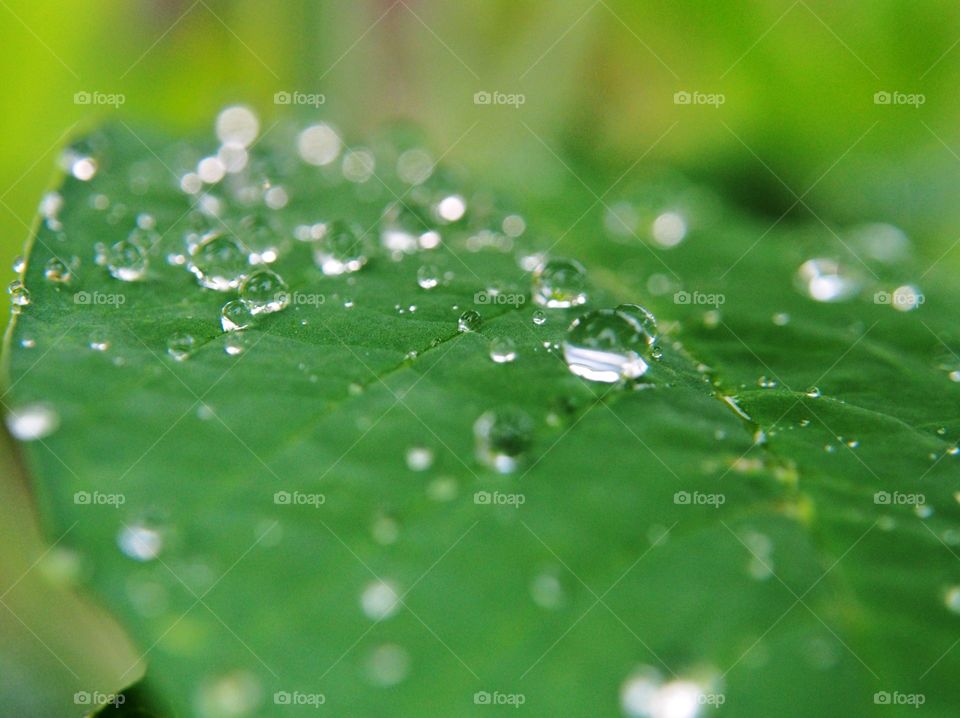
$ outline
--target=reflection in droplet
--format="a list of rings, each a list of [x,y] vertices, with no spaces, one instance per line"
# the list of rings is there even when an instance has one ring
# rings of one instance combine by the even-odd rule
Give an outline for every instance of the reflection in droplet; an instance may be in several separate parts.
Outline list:
[[[546,260],[535,272],[533,287],[533,298],[537,304],[551,308],[565,308],[582,305],[587,301],[586,286],[586,272],[582,265],[575,260],[563,259]]]

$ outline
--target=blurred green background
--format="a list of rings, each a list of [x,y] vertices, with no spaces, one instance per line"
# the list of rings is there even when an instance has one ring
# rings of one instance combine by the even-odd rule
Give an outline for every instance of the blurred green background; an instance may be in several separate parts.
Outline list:
[[[288,0],[270,3],[238,0],[0,0],[0,64],[6,98],[0,120],[0,257],[9,267],[29,233],[38,201],[53,179],[59,150],[72,137],[105,118],[177,132],[208,132],[217,110],[228,102],[246,102],[259,111],[265,131],[292,109],[318,114],[337,122],[348,139],[357,139],[399,116],[422,124],[435,152],[507,191],[550,193],[571,182],[568,171],[584,179],[583,191],[601,195],[627,169],[638,175],[657,163],[675,166],[752,212],[802,222],[810,212],[839,227],[863,221],[889,221],[908,231],[921,258],[957,264],[954,248],[960,205],[954,199],[960,172],[960,94],[960,4],[946,1],[875,0],[869,3],[775,0],[729,2],[594,0],[464,0],[454,3],[437,0]],[[91,618],[75,619],[71,633],[49,626],[41,635],[2,612],[0,624],[7,653],[57,706],[54,684],[69,694],[75,684],[53,654],[83,648]],[[6,529],[0,583],[4,590],[51,556],[38,534],[27,487],[7,449],[0,447],[5,479],[0,487],[0,518]],[[63,616],[90,610],[41,581],[17,611]],[[325,104],[317,109],[276,104],[276,94],[324,94]],[[476,105],[478,91],[524,95],[522,107]],[[677,105],[676,92],[723,94],[723,105]],[[877,92],[924,96],[920,105],[875,104]],[[82,685],[109,685],[110,665],[98,666],[93,659]],[[119,107],[78,103],[78,93],[121,95]]]

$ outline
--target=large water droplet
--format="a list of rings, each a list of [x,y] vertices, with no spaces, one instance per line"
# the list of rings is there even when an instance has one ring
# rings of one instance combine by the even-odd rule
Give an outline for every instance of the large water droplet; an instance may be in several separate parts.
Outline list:
[[[240,289],[240,298],[249,308],[253,315],[274,313],[282,310],[289,305],[290,299],[288,288],[284,280],[275,272],[265,269],[260,269],[249,275],[243,282]]]
[[[631,315],[615,310],[604,309],[591,312],[579,318],[572,323],[563,342],[564,357],[571,372],[588,380],[609,383],[614,383],[626,379],[635,379],[645,374],[649,367],[645,357],[649,357],[650,336],[638,320]]]
[[[6,424],[12,436],[21,441],[29,441],[42,439],[53,433],[59,425],[59,416],[55,410],[47,404],[37,403],[10,410],[6,417]]]
[[[314,250],[314,258],[317,265],[325,275],[332,276],[355,272],[361,269],[368,262],[368,249],[361,227],[342,221],[335,221],[328,226],[324,234],[318,241]]]
[[[417,274],[417,283],[422,289],[429,290],[438,286],[440,281],[440,273],[436,266],[432,265],[424,265],[419,268]]]
[[[240,300],[232,300],[223,305],[221,312],[221,324],[223,331],[228,332],[239,331],[247,328],[253,325],[256,321],[253,314],[247,304]]]
[[[483,413],[474,423],[475,450],[477,459],[483,464],[502,474],[514,473],[522,462],[526,453],[532,444],[534,424],[532,419],[523,411],[513,408],[504,408]]]
[[[213,231],[201,236],[194,242],[189,243],[190,255],[187,262],[187,266],[202,286],[219,291],[227,291],[237,288],[249,272],[249,262],[246,252],[236,240],[217,231]]]
[[[583,266],[575,260],[565,259],[552,259],[541,264],[535,272],[533,284],[533,298],[536,303],[551,308],[565,308],[582,305],[587,301],[586,284],[586,272]]]

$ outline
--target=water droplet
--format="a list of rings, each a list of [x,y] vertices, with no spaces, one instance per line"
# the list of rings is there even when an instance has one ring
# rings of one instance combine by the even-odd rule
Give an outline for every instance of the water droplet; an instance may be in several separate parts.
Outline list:
[[[23,256],[18,256],[13,260],[12,267],[12,271],[16,274],[22,274],[26,266],[26,262]]]
[[[108,351],[110,347],[110,343],[107,337],[102,332],[98,331],[91,334],[88,345],[90,349],[100,352],[104,352]]]
[[[163,547],[163,538],[161,532],[155,528],[142,523],[136,523],[123,527],[120,531],[117,538],[117,542],[122,552],[128,557],[135,560],[144,562],[156,559],[159,555]]]
[[[56,257],[52,257],[45,266],[44,275],[47,280],[54,283],[68,283],[72,278],[71,270],[65,262]]]
[[[851,273],[840,266],[835,260],[824,258],[815,258],[804,262],[797,271],[796,282],[798,289],[816,301],[825,302],[837,302],[852,298],[860,289],[860,281]]]
[[[655,344],[658,337],[658,330],[656,318],[648,309],[636,304],[621,304],[616,309],[616,311],[629,317],[641,326],[646,336],[647,343],[651,346]]]
[[[409,469],[413,471],[424,471],[428,469],[432,466],[434,459],[434,454],[431,449],[424,447],[410,447],[406,453],[406,463]]]
[[[376,166],[376,160],[374,154],[369,150],[362,148],[356,148],[345,153],[341,168],[344,176],[349,181],[355,183],[363,183],[368,181],[374,174]]]
[[[565,308],[582,305],[587,301],[586,286],[586,272],[583,266],[575,260],[563,259],[551,259],[540,265],[534,274],[533,293],[534,301],[539,305],[551,308]]]
[[[263,690],[260,680],[255,674],[245,671],[235,671],[226,675],[204,681],[198,690],[193,703],[198,718],[247,718],[254,715],[262,701]]]
[[[381,221],[380,232],[381,245],[397,258],[404,254],[414,253],[420,248],[430,249],[439,245],[439,235],[433,227],[429,217],[420,209],[398,202],[389,206],[385,211]]]
[[[444,502],[453,500],[458,495],[458,486],[455,479],[448,477],[439,477],[431,482],[427,487],[427,495],[429,499],[439,502]]]
[[[60,422],[59,415],[51,406],[41,403],[37,403],[10,410],[6,417],[6,424],[12,436],[21,441],[30,441],[42,439],[53,433],[58,427]]]
[[[474,425],[475,450],[477,458],[481,463],[502,474],[512,473],[518,468],[532,444],[534,424],[532,419],[523,411],[513,408],[506,408],[486,412],[478,418]]]
[[[97,162],[94,158],[86,156],[78,156],[68,152],[69,169],[72,175],[77,179],[84,182],[91,180],[96,175],[98,168]]]
[[[306,128],[299,135],[297,141],[297,147],[300,157],[306,162],[312,165],[319,166],[329,165],[336,160],[342,150],[342,141],[336,130],[323,122]]]
[[[949,377],[951,381],[955,382],[960,382],[960,370],[954,370],[949,373]]]
[[[952,586],[946,590],[944,601],[947,609],[953,613],[960,614],[960,586]]]
[[[778,384],[776,380],[770,379],[765,376],[761,376],[757,381],[757,385],[761,388],[775,388]]]
[[[269,269],[260,269],[249,275],[243,282],[240,288],[240,298],[248,307],[253,315],[274,313],[283,310],[289,305],[290,299],[287,285],[279,275]]]
[[[248,107],[236,105],[223,109],[217,117],[215,126],[217,138],[225,145],[238,145],[242,147],[247,147],[253,143],[259,132],[259,121],[255,113]]]
[[[562,606],[565,598],[563,588],[561,583],[557,576],[552,573],[542,573],[533,578],[530,587],[530,593],[533,600],[540,607],[550,610],[554,610]]]
[[[807,397],[812,398],[821,398],[822,394],[821,390],[817,387],[810,387],[805,393]]]
[[[461,314],[458,320],[458,331],[462,333],[470,332],[474,332],[478,330],[482,322],[482,317],[476,310],[467,310]]]
[[[790,320],[790,315],[786,313],[778,313],[773,315],[772,322],[777,326],[785,326],[789,324]]]
[[[383,686],[391,686],[401,683],[408,675],[410,668],[410,657],[406,650],[399,646],[392,644],[385,644],[375,649],[371,654],[367,662],[367,670],[369,678],[373,683]]]
[[[31,338],[23,338],[20,343],[23,348],[31,349],[36,347],[36,341]]]
[[[224,352],[230,356],[238,356],[247,350],[253,343],[251,337],[242,331],[234,331],[226,339],[224,345]]]
[[[927,504],[918,504],[914,506],[914,512],[916,516],[922,519],[926,519],[931,517],[934,513],[933,507]]]
[[[364,590],[361,597],[361,603],[364,614],[373,621],[382,621],[394,615],[400,607],[400,595],[392,582],[378,580],[368,585]]]
[[[187,359],[195,349],[196,341],[192,335],[188,334],[176,334],[169,339],[167,343],[167,351],[170,356],[177,361],[183,361]]]
[[[410,185],[421,185],[433,174],[435,163],[433,158],[427,150],[420,148],[412,148],[402,153],[398,159],[396,168],[398,177],[404,182]]]
[[[513,362],[517,356],[516,346],[512,339],[504,337],[494,338],[490,343],[490,357],[496,363],[500,364]]]
[[[925,298],[920,289],[912,285],[903,285],[895,289],[891,295],[891,304],[895,310],[902,312],[908,312],[916,309],[925,302]]]
[[[673,248],[682,242],[687,234],[687,223],[684,217],[676,212],[666,212],[656,217],[651,228],[652,237],[657,244],[665,248]]]
[[[590,381],[613,383],[626,379],[635,379],[645,374],[649,367],[643,356],[648,355],[650,338],[643,326],[630,315],[616,310],[603,309],[591,312],[577,319],[571,324],[563,343],[564,358],[571,372]]]
[[[223,331],[228,332],[238,331],[248,328],[254,324],[256,320],[253,314],[247,304],[240,300],[232,300],[223,305],[221,312],[221,324]]]
[[[368,248],[362,229],[355,225],[342,221],[335,221],[327,227],[314,249],[314,260],[326,276],[338,276],[342,274],[356,272],[366,265],[368,261]]]
[[[422,289],[429,290],[438,286],[440,273],[436,266],[432,265],[424,265],[419,268],[417,274],[417,283]]]
[[[625,715],[631,718],[697,718],[707,702],[706,687],[698,682],[687,679],[679,678],[665,682],[659,672],[654,668],[647,666],[640,669],[626,679],[620,688],[620,698],[621,708]]]
[[[466,212],[467,207],[465,199],[459,195],[450,195],[442,199],[436,206],[436,213],[439,219],[445,222],[456,222],[463,218]]]
[[[249,262],[246,252],[236,240],[219,232],[215,231],[206,234],[190,243],[187,267],[196,276],[199,283],[204,287],[218,291],[227,291],[237,288],[249,272]]]
[[[139,281],[145,277],[148,269],[148,260],[146,252],[143,246],[128,239],[119,241],[104,251],[98,258],[98,264],[105,264],[113,278],[128,282]]]
[[[8,285],[8,290],[11,304],[15,310],[28,306],[31,302],[31,296],[29,291],[20,280],[15,280]]]
[[[546,323],[547,319],[546,314],[541,310],[535,310],[533,314],[532,319],[533,323],[537,326],[542,326]]]

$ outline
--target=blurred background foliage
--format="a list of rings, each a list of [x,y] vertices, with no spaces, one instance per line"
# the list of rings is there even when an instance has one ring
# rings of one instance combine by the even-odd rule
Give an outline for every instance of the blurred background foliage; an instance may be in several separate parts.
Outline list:
[[[274,104],[276,92],[323,93],[327,102],[317,113],[337,123],[355,141],[399,116],[421,124],[434,150],[507,191],[544,194],[580,189],[600,195],[630,167],[633,180],[658,163],[677,167],[752,212],[799,221],[811,210],[838,227],[862,221],[890,221],[910,233],[921,257],[951,263],[960,206],[954,199],[960,170],[960,94],[960,4],[943,0],[838,3],[827,0],[747,0],[707,3],[690,0],[526,0],[353,0],[283,0],[0,0],[0,54],[5,100],[0,119],[0,259],[8,265],[21,252],[42,193],[50,185],[59,150],[70,137],[105,119],[187,133],[207,132],[217,109],[241,101],[256,107],[266,129],[291,108]],[[45,552],[27,509],[29,498],[8,450],[0,449],[5,464],[3,523],[9,535],[33,538],[3,542],[2,586],[14,584]],[[11,616],[0,614],[7,651],[39,686],[74,687],[52,655],[84,644],[84,629],[31,636]],[[89,609],[40,582],[26,604],[40,615],[79,616]],[[473,100],[479,90],[525,94],[523,108],[478,107]],[[723,93],[727,101],[720,108],[679,106],[672,101],[676,91]],[[924,105],[892,107],[873,103],[876,91],[923,93]],[[126,102],[118,109],[76,104],[77,92],[123,93]],[[98,666],[92,652],[84,685],[106,684],[117,652]],[[572,182],[559,157],[587,186]],[[72,619],[75,626],[93,625],[93,617]],[[64,699],[48,690],[51,706]]]

